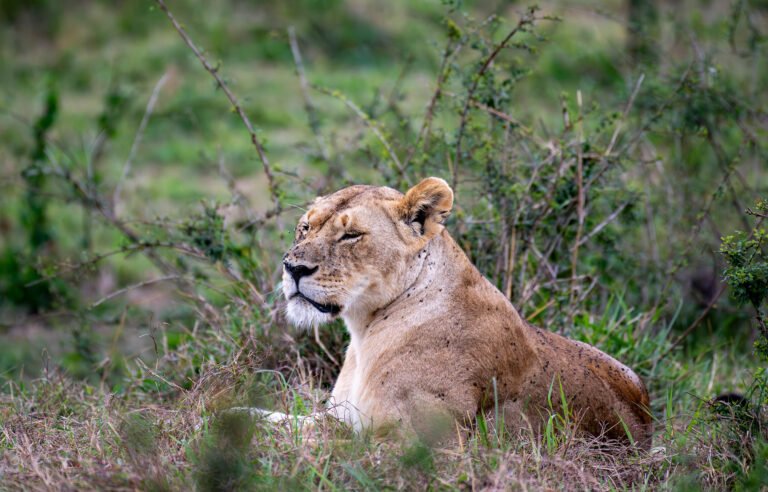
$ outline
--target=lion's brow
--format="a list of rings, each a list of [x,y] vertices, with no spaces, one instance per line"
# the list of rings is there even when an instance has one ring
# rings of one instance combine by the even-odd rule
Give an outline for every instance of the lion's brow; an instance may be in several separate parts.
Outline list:
[[[315,216],[308,219],[313,229],[320,229],[332,217],[336,214],[348,208],[353,200],[373,187],[358,185],[341,190],[323,200],[315,207],[309,211],[309,215],[317,214]]]
[[[364,195],[368,195],[381,201],[391,201],[399,199],[401,196],[394,196],[384,188],[366,185],[355,185],[339,191],[320,200],[308,213],[308,220],[312,228],[316,230],[320,229],[335,215],[352,207],[358,199]]]
[[[357,198],[361,195],[377,188],[366,185],[356,185],[342,190],[333,195],[340,195],[337,202],[334,203],[334,212],[339,212],[348,208],[353,200]]]

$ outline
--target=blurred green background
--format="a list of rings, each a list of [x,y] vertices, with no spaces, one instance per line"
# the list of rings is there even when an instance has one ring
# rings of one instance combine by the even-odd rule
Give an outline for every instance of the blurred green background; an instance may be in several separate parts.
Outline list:
[[[0,115],[2,194],[3,307],[2,328],[11,343],[0,353],[0,367],[10,375],[25,365],[34,373],[40,362],[40,343],[69,333],[66,310],[92,302],[114,290],[153,278],[152,264],[139,254],[116,255],[58,285],[62,292],[46,294],[27,285],[36,276],[13,262],[24,262],[48,276],[58,267],[121,247],[121,234],[91,211],[85,213],[73,192],[51,178],[39,189],[21,175],[34,159],[35,130],[52,95],[57,103],[42,158],[58,162],[107,196],[121,183],[115,214],[135,224],[182,221],[205,200],[225,205],[232,201],[229,180],[257,214],[270,206],[264,174],[240,119],[163,14],[151,2],[5,1],[1,2]],[[625,127],[647,124],[670,91],[690,92],[663,109],[666,120],[650,125],[633,157],[654,163],[624,166],[623,176],[607,188],[625,187],[634,193],[625,226],[615,229],[626,260],[642,264],[643,279],[628,267],[603,276],[609,291],[634,289],[649,306],[674,261],[686,264],[673,272],[672,313],[680,303],[683,325],[719,287],[722,265],[717,253],[720,236],[749,226],[742,213],[768,187],[764,157],[765,116],[761,112],[767,73],[762,32],[766,6],[758,2],[558,2],[542,3],[542,15],[559,16],[559,21],[543,22],[530,49],[511,53],[515,62],[514,87],[502,109],[546,138],[562,126],[561,105],[575,105],[578,90],[585,108],[608,117],[622,111],[640,75],[645,77]],[[370,115],[384,114],[393,101],[397,104],[397,124],[418,129],[432,95],[449,31],[445,18],[482,23],[497,15],[510,25],[526,5],[511,2],[388,2],[303,0],[291,2],[178,2],[170,6],[239,98],[264,142],[288,200],[297,205],[317,193],[354,182],[398,185],[378,172],[370,153],[356,150],[370,145],[371,135],[342,101],[311,89],[315,115],[324,143],[338,158],[324,159],[312,133],[286,30],[294,27],[310,85],[338,91]],[[172,310],[176,301],[162,283],[119,296],[113,303],[150,308],[156,315]],[[707,143],[706,128],[696,118],[711,118],[713,126],[733,109],[719,100],[721,92],[742,100],[744,114],[720,129],[725,155],[721,160]],[[748,315],[727,307],[711,311],[711,332],[748,336]],[[45,244],[31,247],[23,222],[30,192],[43,202]],[[738,151],[746,119],[753,139],[725,189],[705,211],[724,176],[723,167]],[[673,84],[687,69],[712,82],[711,93],[698,94]],[[150,96],[162,77],[155,104],[136,146],[128,175],[121,179]],[[442,132],[456,131],[459,110],[450,108],[437,116]],[[286,233],[298,210],[281,219],[274,251],[288,246]],[[448,175],[448,160],[439,155],[423,172]],[[470,186],[457,197],[468,209],[483,191]],[[467,49],[455,62],[470,64],[478,57]],[[449,97],[457,97],[461,84],[449,80]],[[264,267],[276,282],[277,263]],[[600,261],[609,262],[612,251],[605,250]],[[59,355],[66,342],[48,350]]]
[[[346,338],[341,324],[321,329],[322,351],[312,335],[288,327],[282,318],[279,292],[280,256],[292,240],[292,225],[309,199],[355,182],[402,188],[432,174],[457,183],[457,205],[448,227],[471,258],[532,322],[593,343],[638,369],[651,388],[656,416],[682,412],[725,391],[752,392],[756,374],[765,389],[764,360],[754,354],[768,281],[764,244],[728,243],[730,255],[721,255],[721,238],[739,231],[761,238],[760,200],[767,197],[768,2],[760,0],[708,1],[546,1],[482,74],[482,64],[527,11],[527,4],[513,1],[408,0],[168,1],[170,9],[239,100],[266,149],[275,177],[276,200],[246,129],[226,97],[154,2],[131,0],[0,0],[0,341],[0,379],[6,394],[51,371],[115,394],[140,389],[175,401],[174,387],[145,371],[147,363],[181,388],[193,388],[211,366],[238,362],[250,369],[275,369],[295,381],[294,353],[302,354],[319,385],[327,390],[337,370],[326,355],[341,356]],[[302,87],[288,29],[294,31],[308,85]],[[728,266],[732,286],[755,295],[733,296],[723,279]],[[408,166],[398,171],[389,150]]]

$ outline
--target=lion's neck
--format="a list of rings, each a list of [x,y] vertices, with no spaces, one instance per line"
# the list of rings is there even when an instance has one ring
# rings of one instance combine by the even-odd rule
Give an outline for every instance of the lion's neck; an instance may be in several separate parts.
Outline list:
[[[421,313],[431,312],[430,304],[443,302],[438,298],[445,288],[444,278],[460,278],[461,270],[475,270],[468,259],[445,229],[419,251],[403,268],[402,281],[397,287],[397,292],[391,300],[381,305],[366,305],[362,303],[357,309],[344,313],[343,318],[350,334],[350,347],[357,352],[372,325],[380,321],[385,321],[397,311],[417,304]]]

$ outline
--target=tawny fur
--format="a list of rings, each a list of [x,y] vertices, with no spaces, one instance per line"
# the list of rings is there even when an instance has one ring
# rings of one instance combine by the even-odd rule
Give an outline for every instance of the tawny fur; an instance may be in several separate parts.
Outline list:
[[[595,348],[528,325],[504,295],[479,273],[441,224],[453,206],[453,192],[444,180],[429,177],[404,194],[386,187],[353,186],[318,199],[298,223],[295,242],[285,257],[286,265],[318,269],[296,281],[285,269],[283,280],[289,318],[298,325],[311,326],[342,316],[352,338],[332,394],[329,411],[359,430],[371,426],[374,430],[395,427],[422,432],[441,417],[461,421],[500,406],[507,426],[539,428],[552,410],[559,411],[561,386],[573,416],[582,431],[628,441],[627,429],[643,447],[650,447],[651,431],[648,394],[642,381],[632,370]],[[324,313],[296,293],[300,293],[331,312]]]

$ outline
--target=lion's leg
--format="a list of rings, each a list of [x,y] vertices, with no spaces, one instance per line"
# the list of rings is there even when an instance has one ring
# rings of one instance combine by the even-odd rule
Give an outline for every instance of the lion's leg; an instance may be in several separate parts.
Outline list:
[[[349,400],[352,389],[357,368],[357,358],[354,348],[350,345],[347,350],[342,367],[332,390],[332,397],[338,402]]]
[[[359,431],[363,426],[363,422],[360,416],[360,410],[354,402],[355,400],[352,396],[354,390],[355,372],[357,368],[356,361],[356,357],[354,349],[350,346],[347,350],[342,368],[332,390],[331,398],[328,400],[327,407],[329,413],[339,420],[348,424]]]
[[[393,392],[379,386],[378,391],[367,392],[366,413],[370,418],[375,435],[382,437],[388,436],[403,440],[417,439],[431,444],[446,443],[455,440],[463,440],[459,434],[462,427],[461,423],[474,414],[474,410],[446,401],[444,394],[415,389],[413,385],[409,391],[399,391]]]
[[[323,415],[323,414],[318,413],[306,416],[289,414],[281,412],[267,410],[254,407],[232,407],[226,411],[228,412],[238,414],[244,414],[254,418],[262,419],[274,423],[288,423],[295,422],[301,426],[314,424],[317,417]]]

